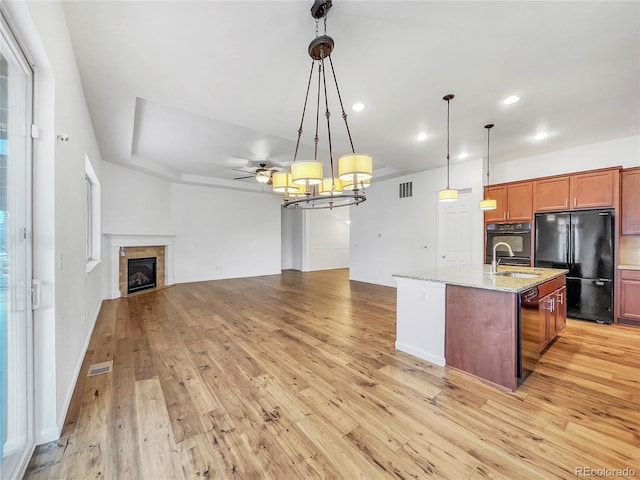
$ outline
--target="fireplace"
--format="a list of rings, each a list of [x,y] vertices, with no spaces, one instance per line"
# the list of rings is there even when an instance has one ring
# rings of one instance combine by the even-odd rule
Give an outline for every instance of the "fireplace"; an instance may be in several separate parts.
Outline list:
[[[145,258],[132,258],[128,259],[127,280],[127,294],[128,294],[156,287],[156,257],[149,257]]]

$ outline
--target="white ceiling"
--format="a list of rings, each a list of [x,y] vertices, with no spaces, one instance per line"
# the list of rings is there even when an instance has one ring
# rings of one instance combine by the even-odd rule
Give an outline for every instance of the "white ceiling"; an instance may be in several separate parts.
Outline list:
[[[327,32],[337,43],[332,55],[356,150],[372,154],[377,179],[446,165],[446,103],[441,99],[446,93],[456,94],[451,104],[451,161],[463,150],[471,160],[486,156],[486,123],[496,123],[491,133],[491,162],[498,162],[628,136],[640,133],[640,2],[636,1],[494,1],[359,1],[335,0],[327,21]],[[175,180],[247,189],[259,188],[254,180],[231,180],[242,174],[232,168],[253,169],[265,158],[271,165],[287,165],[292,161],[311,61],[306,49],[314,36],[314,21],[309,11],[313,1],[93,1],[63,2],[86,96],[103,159]],[[334,156],[348,152],[348,144],[338,105],[331,103]],[[306,114],[300,159],[313,157],[314,107]],[[511,93],[521,96],[520,102],[507,106],[500,101]],[[326,128],[320,127],[320,148],[327,149]],[[549,131],[549,138],[538,142],[532,138],[540,130]],[[357,100],[367,107],[358,114],[349,108]],[[422,143],[414,138],[421,130],[430,136]]]

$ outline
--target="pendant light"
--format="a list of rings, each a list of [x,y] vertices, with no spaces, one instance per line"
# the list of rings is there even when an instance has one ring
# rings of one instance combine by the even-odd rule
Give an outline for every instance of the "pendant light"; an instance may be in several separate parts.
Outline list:
[[[439,201],[444,202],[450,202],[458,200],[458,191],[455,189],[451,189],[449,180],[450,178],[450,154],[449,149],[450,137],[449,130],[450,126],[449,117],[449,109],[450,101],[454,98],[454,94],[449,94],[442,97],[447,103],[447,171],[447,185],[446,189],[440,190],[439,193]]]
[[[487,181],[486,185],[489,186],[490,184],[490,159],[489,155],[490,137],[490,129],[494,127],[494,124],[488,124],[483,127],[487,129],[487,174],[486,172]],[[480,209],[484,211],[491,210],[495,210],[497,207],[497,202],[495,199],[491,199],[487,191],[487,198],[482,200],[480,203]]]
[[[290,177],[278,179],[278,190],[274,186],[274,190],[285,194],[283,208],[309,209],[333,208],[343,206],[358,205],[366,200],[364,185],[369,182],[373,174],[373,161],[370,155],[356,152],[351,135],[331,56],[335,45],[333,39],[327,33],[327,15],[332,5],[332,0],[315,0],[311,9],[311,14],[315,21],[315,37],[308,46],[308,53],[312,60],[296,145],[291,168]],[[350,152],[338,158],[337,170],[334,166],[334,157],[329,106],[329,89],[326,84],[335,85],[335,97],[339,104],[349,142]],[[314,154],[313,159],[301,161],[297,159],[303,129],[303,125],[308,104],[315,112]],[[325,168],[319,157],[319,132],[322,116],[326,119],[328,150],[328,164],[330,175],[324,177]],[[344,188],[343,183],[350,183],[351,189]],[[320,21],[324,25],[324,32],[320,32]],[[314,72],[317,72],[317,81],[313,82]],[[315,92],[312,91],[315,83]],[[325,110],[323,115],[321,108]]]

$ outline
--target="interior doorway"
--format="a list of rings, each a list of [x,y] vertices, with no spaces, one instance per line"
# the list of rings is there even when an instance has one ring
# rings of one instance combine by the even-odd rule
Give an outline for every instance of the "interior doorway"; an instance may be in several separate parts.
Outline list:
[[[472,200],[471,189],[459,190],[459,197],[457,201],[451,202],[438,202],[438,266],[441,267],[459,264],[472,264],[473,236],[473,222],[471,208]]]

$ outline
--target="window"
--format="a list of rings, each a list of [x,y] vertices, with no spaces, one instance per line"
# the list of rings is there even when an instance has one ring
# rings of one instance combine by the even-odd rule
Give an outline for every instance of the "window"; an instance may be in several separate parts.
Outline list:
[[[101,209],[100,204],[100,184],[90,161],[89,157],[85,154],[85,175],[86,197],[86,273],[91,271],[101,262],[101,241],[100,243],[101,233],[100,228],[101,224],[100,213]]]

